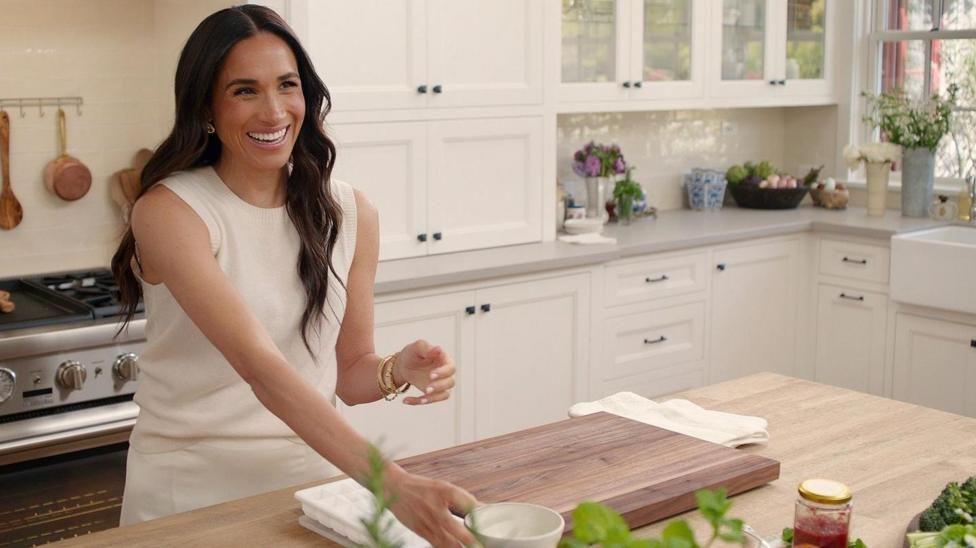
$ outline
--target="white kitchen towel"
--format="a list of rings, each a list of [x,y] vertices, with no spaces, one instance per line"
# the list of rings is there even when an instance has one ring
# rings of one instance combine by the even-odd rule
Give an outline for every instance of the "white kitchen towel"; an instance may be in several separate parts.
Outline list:
[[[674,399],[659,403],[630,392],[619,392],[597,401],[577,403],[570,408],[569,417],[577,417],[603,411],[658,427],[730,447],[756,443],[767,443],[769,438],[767,421],[763,418],[707,410],[687,400],[681,399]]]
[[[558,240],[568,243],[581,245],[604,244],[615,244],[618,242],[615,238],[604,236],[599,233],[582,233],[584,234],[568,235],[559,235]]]
[[[348,478],[297,491],[294,496],[301,502],[305,515],[349,541],[351,546],[370,546],[372,543],[361,520],[370,518],[374,510],[374,498],[368,490],[351,478]],[[395,543],[401,543],[402,548],[429,548],[430,544],[398,521],[388,510],[383,518],[392,522],[386,537]]]

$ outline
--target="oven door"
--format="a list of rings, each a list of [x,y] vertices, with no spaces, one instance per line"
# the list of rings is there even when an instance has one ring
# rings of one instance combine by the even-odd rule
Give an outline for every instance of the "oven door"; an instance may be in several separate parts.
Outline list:
[[[27,413],[0,418],[0,547],[29,546],[52,542],[118,526],[124,485],[128,439],[138,413],[138,407],[132,400],[81,409],[68,409],[56,414],[45,414],[47,410],[35,412],[38,416]]]

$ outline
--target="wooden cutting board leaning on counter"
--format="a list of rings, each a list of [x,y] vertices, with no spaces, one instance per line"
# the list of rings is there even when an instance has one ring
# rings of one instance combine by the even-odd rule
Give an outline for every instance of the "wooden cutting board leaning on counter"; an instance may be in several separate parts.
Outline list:
[[[775,536],[785,527],[792,526],[797,484],[807,478],[826,477],[848,484],[855,494],[851,534],[872,547],[902,546],[906,525],[938,495],[946,484],[976,474],[976,420],[901,402],[775,374],[764,373],[676,394],[708,409],[765,417],[769,423],[770,440],[767,446],[750,446],[739,450],[780,461],[780,478],[764,486],[734,497],[729,516],[741,518],[765,537]],[[63,546],[146,546],[173,545],[212,546],[323,546],[323,539],[297,523],[302,513],[294,494],[298,486],[67,541]],[[700,539],[711,529],[695,511],[679,516],[688,521]],[[660,535],[663,522],[638,529],[638,535]]]

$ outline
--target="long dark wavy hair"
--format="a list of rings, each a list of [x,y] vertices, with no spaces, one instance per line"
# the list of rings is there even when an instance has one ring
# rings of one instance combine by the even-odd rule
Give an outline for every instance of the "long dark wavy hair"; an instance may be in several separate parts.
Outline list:
[[[332,107],[329,91],[317,74],[307,54],[286,22],[271,9],[256,5],[243,5],[220,10],[205,18],[190,36],[180,55],[175,80],[175,122],[172,131],[157,149],[142,171],[140,197],[158,182],[176,172],[202,166],[213,165],[221,155],[221,143],[216,134],[207,134],[208,116],[217,75],[227,55],[234,45],[261,32],[271,32],[288,44],[296,60],[306,107],[304,119],[292,153],[292,168],[286,186],[286,210],[300,236],[301,250],[297,259],[298,272],[306,293],[306,304],[302,318],[302,335],[306,348],[314,355],[308,336],[320,327],[330,272],[339,281],[331,259],[342,217],[341,208],[331,193],[329,183],[336,156],[335,146],[324,132],[324,119]],[[130,265],[133,258],[138,262],[135,239],[130,226],[126,231],[112,259],[112,271],[119,286],[122,309],[121,332],[133,317],[143,290]]]

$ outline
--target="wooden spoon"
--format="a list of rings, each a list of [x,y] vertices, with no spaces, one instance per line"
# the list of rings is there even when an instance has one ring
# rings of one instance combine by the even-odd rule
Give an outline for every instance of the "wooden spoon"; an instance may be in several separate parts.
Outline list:
[[[0,163],[2,163],[2,191],[0,191],[0,228],[8,230],[17,226],[23,220],[23,208],[15,196],[11,188],[9,168],[9,130],[10,126],[8,114],[4,111],[0,111]]]
[[[47,164],[44,173],[44,181],[47,189],[66,201],[77,200],[85,195],[91,186],[92,178],[90,171],[83,163],[66,153],[66,140],[65,115],[63,110],[59,108],[57,113],[58,121],[60,153],[58,157]]]

